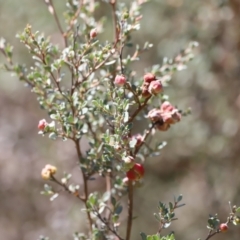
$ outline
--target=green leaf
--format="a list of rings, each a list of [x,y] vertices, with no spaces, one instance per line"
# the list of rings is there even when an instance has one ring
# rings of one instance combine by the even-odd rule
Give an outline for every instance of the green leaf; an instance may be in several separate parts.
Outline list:
[[[236,212],[240,212],[240,207],[238,207],[237,209],[236,207]]]
[[[50,117],[51,119],[56,120],[58,119],[58,115],[56,114],[51,114]]]
[[[120,205],[115,209],[115,213],[119,215],[122,211],[123,209],[124,208]]]
[[[133,43],[129,43],[131,42],[128,43],[124,46],[129,47],[131,47],[129,48],[133,47]]]
[[[111,202],[114,207],[116,204],[116,199],[113,197],[111,197]]]
[[[142,239],[143,240],[147,240],[147,235],[145,233],[141,232],[140,231],[140,235]]]
[[[54,132],[53,132],[49,134],[49,138],[53,140],[56,140],[57,136],[58,135]]]
[[[126,123],[129,119],[129,114],[130,113],[126,112],[124,114],[124,123]]]
[[[113,60],[105,63],[106,66],[114,64],[116,61],[117,60]]]
[[[155,216],[156,220],[160,222],[161,220],[159,214],[155,213],[154,214],[154,218]]]
[[[108,201],[111,196],[111,193],[112,192],[108,191],[104,193],[102,199],[103,203],[104,202]]]
[[[132,138],[130,142],[129,143],[130,148],[134,148],[135,147],[137,143],[137,139],[136,138]]]
[[[152,238],[154,240],[160,240],[160,239],[159,235],[153,235]]]
[[[60,194],[56,193],[50,198],[50,201],[52,201],[56,199],[59,195]]]
[[[183,197],[182,194],[178,196],[177,201],[178,202],[180,202],[181,201]]]

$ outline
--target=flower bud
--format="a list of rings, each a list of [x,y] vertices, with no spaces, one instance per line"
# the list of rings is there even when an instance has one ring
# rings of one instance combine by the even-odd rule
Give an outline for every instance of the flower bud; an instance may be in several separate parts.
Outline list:
[[[126,176],[125,179],[124,177],[122,181],[123,185],[128,185],[129,180]]]
[[[97,30],[95,28],[91,30],[90,33],[90,38],[92,39],[96,37],[97,35]]]
[[[240,217],[239,216],[235,216],[233,220],[233,224],[235,225],[239,225],[240,223]]]
[[[151,82],[155,80],[156,80],[156,76],[155,75],[151,73],[148,73],[144,75],[144,82],[150,83]]]
[[[141,134],[137,134],[131,137],[132,141],[134,138],[136,141],[135,147],[136,146],[140,146],[143,141],[143,136]]]
[[[40,130],[44,130],[45,128],[48,124],[46,120],[44,119],[43,119],[39,121],[38,126],[39,131]]]
[[[125,174],[127,174],[127,178],[130,180],[132,180],[136,181],[140,179],[144,176],[144,172],[145,172],[143,165],[138,163],[135,163],[133,167]]]
[[[148,114],[148,118],[153,122],[156,123],[154,122],[162,121],[162,118],[160,109],[153,108],[155,109],[150,110]]]
[[[119,86],[123,86],[126,82],[126,77],[123,75],[116,75],[114,82],[115,85]]]
[[[144,82],[141,88],[142,92],[141,91],[142,96],[146,98],[151,96],[151,95],[148,89],[149,87],[149,83],[148,82]]]
[[[162,111],[172,111],[174,108],[175,107],[171,105],[170,102],[166,101],[164,102],[163,102],[160,108]]]
[[[132,156],[128,156],[124,158],[123,157],[124,166],[123,167],[125,171],[127,171],[133,167],[135,163],[134,158]]]
[[[56,173],[57,169],[56,167],[48,164],[42,169],[41,174],[42,178],[46,180],[50,179],[50,177]]]
[[[162,85],[160,81],[152,81],[149,86],[148,91],[152,94],[157,94],[161,92],[162,90]]]
[[[128,164],[130,163],[134,163],[134,158],[132,156],[128,156],[124,158],[123,161]]]
[[[219,228],[221,232],[225,232],[228,231],[228,225],[225,223],[221,223],[223,224],[220,224]]]
[[[170,128],[170,124],[162,122],[161,124],[160,122],[156,124],[155,127],[160,131],[166,131]]]
[[[161,112],[161,117],[162,115],[163,122],[165,122],[169,124],[173,124],[180,121],[181,119],[181,115],[177,109],[175,109],[169,112],[167,111],[164,112]]]

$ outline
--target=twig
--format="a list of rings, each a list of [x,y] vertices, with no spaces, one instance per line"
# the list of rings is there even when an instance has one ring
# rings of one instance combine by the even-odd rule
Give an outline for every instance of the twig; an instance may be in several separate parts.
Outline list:
[[[111,0],[110,2],[112,9],[112,16],[114,23],[113,22],[114,33],[115,41],[118,41],[119,37],[119,31],[117,18],[116,11],[116,6],[117,0]]]
[[[133,94],[134,98],[138,105],[138,107],[141,107],[141,103],[138,97],[138,95],[130,85],[128,82],[125,84],[126,88],[127,89]]]
[[[143,108],[144,110],[144,108],[147,104],[148,100],[152,97],[150,96],[146,98],[142,105],[140,105],[132,115],[127,122],[127,124],[133,121],[134,119]]]
[[[73,195],[82,201],[84,201],[84,197],[83,199],[77,192],[77,194],[70,191],[67,185],[62,183],[52,175],[51,176],[51,180],[59,185],[66,191],[72,195]]]
[[[65,47],[69,46],[68,45],[67,37],[63,30],[63,28],[61,26],[58,16],[57,16],[55,8],[53,4],[52,0],[45,0],[46,5],[47,4],[49,12],[52,14],[57,24],[59,30],[64,40]]]
[[[156,124],[152,124],[150,127],[145,133],[142,140],[141,144],[138,144],[140,145],[136,147],[134,152],[134,156],[136,156],[136,155],[144,143],[147,138],[151,132],[155,125]]]
[[[98,138],[95,132],[93,131],[91,123],[88,121],[87,120],[87,124],[88,128],[94,139],[96,142],[98,139]]]
[[[112,232],[116,237],[118,237],[119,240],[125,240],[123,238],[119,236],[115,229],[113,229],[110,227],[108,222],[102,218],[101,214],[99,214],[96,210],[95,213],[99,220],[107,226],[108,230]]]
[[[69,27],[66,32],[65,35],[67,37],[69,33],[72,29],[74,24],[74,22],[77,18],[79,15],[80,14],[83,2],[83,0],[79,0],[79,6],[77,10],[71,20],[69,24]]]
[[[132,224],[133,206],[133,182],[131,181],[129,181],[128,188],[128,216],[127,225],[126,240],[130,240]]]
[[[207,240],[209,239],[218,233],[219,233],[219,230],[218,230],[214,232],[211,231],[213,230],[209,230],[208,236],[204,239]]]
[[[111,179],[111,173],[107,173],[106,178],[106,189],[108,193],[109,191],[110,195],[110,196],[107,203],[108,207],[106,211],[106,219],[108,219],[109,221],[111,214],[111,210],[110,212],[111,206],[111,187],[112,189],[111,184],[112,186]]]
[[[84,76],[82,80],[80,81],[76,81],[75,86],[76,89],[80,84],[84,82],[89,78],[91,74],[103,66],[114,53],[115,53],[117,42],[115,42],[113,46],[112,50],[110,50],[110,54],[101,62],[97,65],[92,68],[90,72],[88,72],[88,74]]]
[[[88,192],[87,177],[84,171],[82,170],[83,181],[84,187],[84,193],[85,195],[83,200],[86,208],[87,209]],[[81,164],[82,155],[81,153],[79,141],[80,140],[76,139],[74,141],[76,147],[78,159],[80,164]],[[90,231],[92,234],[92,228],[93,222],[89,211],[87,211],[87,215],[89,223]]]
[[[4,49],[2,48],[0,48],[0,52],[2,52],[2,53],[7,60],[7,62],[11,65],[9,66],[6,64],[4,64],[5,69],[9,72],[14,72],[16,73],[13,68],[14,68],[14,64],[11,58],[8,57]],[[22,72],[18,74],[19,78],[19,79],[25,81],[32,89],[35,86],[34,83],[30,82],[30,81]]]

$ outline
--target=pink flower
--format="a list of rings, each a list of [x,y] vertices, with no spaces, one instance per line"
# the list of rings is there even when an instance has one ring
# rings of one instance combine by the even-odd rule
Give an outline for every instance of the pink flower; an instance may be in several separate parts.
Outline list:
[[[115,85],[119,86],[123,86],[126,82],[126,77],[123,75],[116,75],[114,82]]]
[[[39,131],[40,130],[44,130],[45,128],[48,124],[46,120],[44,119],[43,119],[39,121],[38,126]]]
[[[162,90],[162,86],[161,82],[156,80],[157,81],[152,81],[149,86],[148,91],[152,94],[157,94],[161,92]]]

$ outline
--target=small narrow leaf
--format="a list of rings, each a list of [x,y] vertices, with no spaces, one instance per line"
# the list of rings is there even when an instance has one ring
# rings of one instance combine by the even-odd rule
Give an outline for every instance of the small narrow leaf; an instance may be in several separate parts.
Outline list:
[[[178,202],[180,202],[181,201],[183,197],[182,194],[178,196],[177,201]]]
[[[142,239],[143,240],[147,240],[147,235],[145,233],[141,232],[140,231],[140,235]]]
[[[236,212],[240,212],[240,208],[239,206],[236,210]]]
[[[56,193],[50,198],[50,201],[52,201],[56,199],[59,195],[60,194]]]

